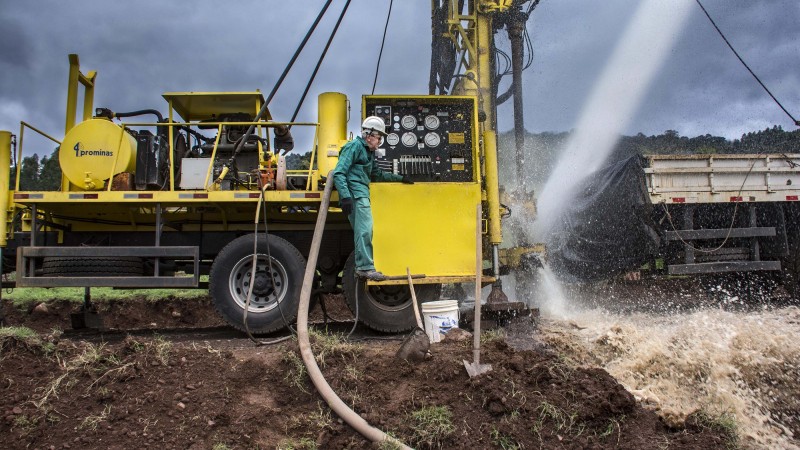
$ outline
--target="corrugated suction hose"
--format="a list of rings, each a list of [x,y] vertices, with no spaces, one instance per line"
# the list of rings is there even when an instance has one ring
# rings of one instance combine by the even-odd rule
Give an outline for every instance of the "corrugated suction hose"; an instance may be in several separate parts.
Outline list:
[[[317,364],[309,342],[308,327],[308,317],[310,298],[318,255],[328,210],[333,183],[331,170],[327,176],[327,180],[320,206],[301,291],[297,322],[297,335],[302,358],[312,381],[317,390],[332,410],[348,424],[361,434],[373,442],[379,442],[388,441],[400,446],[403,450],[411,448],[371,425],[343,402],[340,398],[332,389],[323,376]]]

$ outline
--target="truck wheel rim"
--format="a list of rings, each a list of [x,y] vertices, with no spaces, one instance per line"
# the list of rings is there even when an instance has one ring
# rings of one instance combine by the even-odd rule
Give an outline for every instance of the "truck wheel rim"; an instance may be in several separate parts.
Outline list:
[[[396,311],[404,309],[410,301],[410,292],[403,286],[369,286],[366,291],[368,299],[380,309],[388,311]]]
[[[238,306],[244,310],[246,303],[251,281],[254,285],[248,312],[253,313],[265,313],[273,310],[285,297],[288,290],[288,276],[285,268],[276,258],[271,258],[272,278],[268,272],[270,264],[267,255],[258,255],[256,273],[252,281],[252,256],[248,256],[239,260],[230,272],[229,281],[229,288],[231,296]],[[274,278],[275,287],[271,284]]]

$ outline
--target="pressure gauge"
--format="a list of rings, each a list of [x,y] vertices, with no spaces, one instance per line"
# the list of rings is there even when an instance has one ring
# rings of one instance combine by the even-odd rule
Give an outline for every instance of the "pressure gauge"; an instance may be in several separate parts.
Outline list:
[[[402,117],[401,122],[402,126],[407,130],[411,130],[415,128],[417,124],[417,120],[414,116],[410,115],[406,115]]]
[[[386,143],[390,146],[396,146],[400,141],[399,137],[396,133],[392,133],[386,136]]]
[[[438,133],[432,132],[430,132],[425,135],[424,140],[425,145],[429,147],[437,147],[441,143],[441,139]],[[426,121],[427,123],[427,118]]]
[[[436,130],[440,125],[440,120],[437,116],[433,115],[429,115],[425,117],[424,122],[426,128],[430,130]]]
[[[417,143],[417,138],[415,134],[411,132],[407,132],[402,135],[401,141],[402,140],[403,145],[410,147],[415,146]]]

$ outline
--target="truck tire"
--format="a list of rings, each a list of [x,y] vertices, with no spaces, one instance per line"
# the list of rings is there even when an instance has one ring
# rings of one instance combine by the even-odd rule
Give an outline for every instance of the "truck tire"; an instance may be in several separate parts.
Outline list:
[[[364,280],[355,279],[355,257],[352,253],[345,264],[342,284],[348,306],[355,316],[356,312],[356,289],[358,289],[358,307],[357,316],[359,320],[373,330],[385,332],[401,332],[413,329],[416,325],[411,299],[411,294],[408,285],[366,286]],[[441,293],[442,284],[415,284],[415,292],[419,303],[438,299]]]
[[[258,334],[270,333],[285,328],[296,320],[306,261],[301,253],[287,241],[275,235],[257,235],[257,269],[254,286],[247,317],[247,327],[251,333]],[[225,246],[215,259],[212,265],[209,278],[209,292],[216,310],[230,325],[239,330],[246,331],[243,320],[248,291],[251,277],[254,243],[254,234],[238,237]],[[272,276],[268,274],[271,266]]]
[[[140,276],[144,274],[143,258],[136,257],[44,257],[42,264],[42,270],[43,276],[50,277],[95,277]]]

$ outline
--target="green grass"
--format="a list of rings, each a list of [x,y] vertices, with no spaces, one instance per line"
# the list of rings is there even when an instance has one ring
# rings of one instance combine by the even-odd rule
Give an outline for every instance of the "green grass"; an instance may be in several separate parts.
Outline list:
[[[500,341],[501,342],[505,340],[506,335],[504,329],[500,328],[495,329],[487,330],[481,332],[480,340],[481,346],[492,342]],[[468,340],[471,347],[472,345],[472,340]]]
[[[55,344],[44,338],[35,331],[29,328],[12,326],[13,327],[0,327],[0,351],[5,348],[7,344],[15,342],[19,345],[21,345],[30,350],[43,353],[45,355],[50,355],[54,353],[56,349]]]
[[[316,443],[312,439],[303,437],[297,440],[292,439],[283,442],[279,444],[276,448],[278,450],[316,450],[317,448]]]
[[[430,447],[441,447],[445,439],[456,431],[453,422],[452,413],[447,406],[427,406],[411,412],[411,418],[415,425],[414,430],[414,441],[418,444],[424,444]]]
[[[536,435],[541,439],[541,432],[547,428],[561,434],[566,434],[576,437],[580,436],[585,430],[585,425],[581,422],[579,422],[577,413],[570,413],[549,402],[544,401],[539,404],[534,413],[534,423],[531,429],[532,433]]]
[[[496,428],[493,426],[490,435],[493,443],[497,446],[504,450],[518,450],[522,448],[516,441],[509,436],[502,433]]]
[[[354,359],[362,353],[364,349],[362,345],[348,341],[343,333],[327,333],[321,330],[313,329],[309,329],[309,335],[312,347],[318,366],[325,368],[327,359],[334,358],[340,358],[345,361]]]
[[[91,291],[92,302],[103,302],[143,298],[149,301],[157,301],[168,297],[191,298],[200,298],[209,295],[206,289],[116,289],[108,287],[93,287]],[[65,301],[82,304],[84,296],[84,288],[16,288],[10,293],[4,293],[3,297],[19,308],[25,308],[40,303],[52,300]]]
[[[36,331],[26,327],[18,327],[12,326],[10,327],[4,327],[0,328],[0,339],[4,338],[11,337],[22,340],[34,339],[38,339],[38,335]]]
[[[309,392],[306,386],[308,379],[307,370],[303,361],[299,355],[295,352],[290,350],[285,350],[282,355],[282,362],[288,366],[284,379],[290,387],[293,387],[298,389],[305,393],[309,393]]]
[[[726,412],[719,414],[714,414],[702,409],[696,413],[696,416],[698,425],[711,429],[715,431],[719,431],[727,435],[729,439],[728,448],[735,448],[738,443],[738,425],[735,417],[732,413]]]

